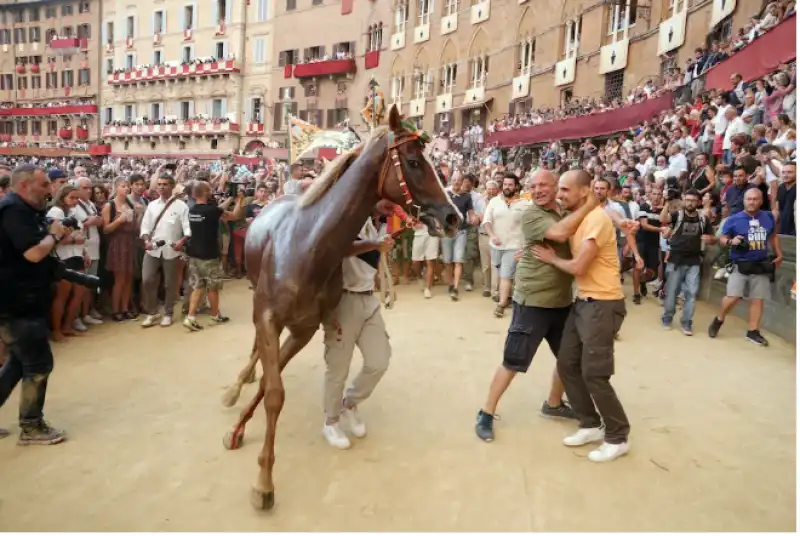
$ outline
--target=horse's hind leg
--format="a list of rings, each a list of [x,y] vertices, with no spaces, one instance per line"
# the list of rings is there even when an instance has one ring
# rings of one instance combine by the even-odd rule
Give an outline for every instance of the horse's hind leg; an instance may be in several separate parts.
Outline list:
[[[281,376],[279,340],[281,328],[276,322],[271,312],[267,310],[263,312],[257,320],[256,326],[259,355],[264,373],[261,380],[260,390],[264,391],[264,404],[267,415],[267,427],[264,445],[258,459],[260,469],[257,481],[252,491],[251,498],[252,503],[258,510],[267,510],[273,508],[275,499],[272,472],[275,460],[275,441],[277,421],[283,406],[285,397],[285,392]]]
[[[255,375],[256,365],[258,361],[257,340],[255,340],[249,361],[245,368],[239,374],[235,383],[224,392],[222,399],[222,404],[226,407],[232,407],[238,400],[244,383],[251,383],[255,381]]]
[[[261,401],[265,394],[263,384],[260,384],[257,394],[241,413],[239,420],[233,429],[225,435],[223,442],[226,449],[231,450],[237,449],[241,446],[244,436],[244,430],[247,422],[251,419],[256,408]],[[297,332],[297,334],[290,332],[289,336],[281,346],[280,351],[279,367],[281,371],[296,354],[306,346],[316,331],[316,329]]]

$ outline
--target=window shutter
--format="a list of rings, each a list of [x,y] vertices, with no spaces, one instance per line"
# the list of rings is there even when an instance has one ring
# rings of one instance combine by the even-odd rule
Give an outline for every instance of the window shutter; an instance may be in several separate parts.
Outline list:
[[[320,52],[320,58],[324,58],[324,57],[326,53],[326,47],[321,45],[319,50]]]
[[[515,111],[515,101],[514,103],[513,101],[509,103],[508,112],[509,116],[513,116]]]
[[[150,19],[150,23],[149,30],[150,35],[154,35],[155,33],[155,22],[156,14],[154,11],[151,15]]]
[[[335,109],[328,109],[327,112],[327,128],[331,128],[335,126]]]
[[[181,6],[180,10],[179,11],[179,19],[180,31],[182,32],[186,29],[185,10],[185,6]]]
[[[299,63],[299,49],[295,49],[294,51],[293,58],[293,62],[291,63],[295,64]]]
[[[212,5],[212,16],[211,21],[212,25],[216,25],[219,21],[221,15],[219,12],[219,8],[218,1],[216,0],[210,0],[210,1]]]
[[[286,59],[285,52],[280,52],[279,55],[279,67],[283,67],[286,63]]]
[[[433,132],[434,130],[434,135],[438,135],[440,132],[440,122],[441,114],[435,114],[434,121],[434,127]]]
[[[298,103],[296,102],[292,102],[291,105],[291,113],[294,117],[295,116],[297,115],[298,107]],[[294,90],[292,93],[292,98],[294,98]]]
[[[355,57],[356,55],[356,41],[351,41],[349,45],[350,50],[350,54]]]
[[[163,9],[162,12],[162,31],[164,34],[168,33],[167,20],[167,9]]]
[[[230,24],[232,20],[232,8],[233,2],[232,0],[228,0],[226,4],[225,20],[227,24]]]
[[[222,98],[221,101],[221,117],[227,117],[227,98]]]
[[[104,46],[108,41],[109,36],[108,35],[108,24],[109,23],[105,22],[102,25],[102,42]]]
[[[303,51],[303,61],[307,61],[309,58],[309,48],[304,48]]]
[[[283,113],[283,104],[277,101],[273,103],[273,131],[278,131],[282,130],[283,125],[281,120]]]

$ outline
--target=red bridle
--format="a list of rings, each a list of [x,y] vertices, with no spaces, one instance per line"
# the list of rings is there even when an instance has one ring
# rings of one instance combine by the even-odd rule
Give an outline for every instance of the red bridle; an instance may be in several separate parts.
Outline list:
[[[385,160],[385,163],[379,178],[377,193],[380,198],[384,198],[383,191],[388,174],[390,170],[390,162],[394,166],[398,184],[403,195],[406,206],[413,205],[413,199],[407,185],[402,168],[402,163],[399,154],[398,148],[403,145],[412,142],[417,142],[419,139],[419,135],[415,133],[407,133],[402,135],[395,141],[393,132],[389,132],[389,147],[388,145],[389,158]]]

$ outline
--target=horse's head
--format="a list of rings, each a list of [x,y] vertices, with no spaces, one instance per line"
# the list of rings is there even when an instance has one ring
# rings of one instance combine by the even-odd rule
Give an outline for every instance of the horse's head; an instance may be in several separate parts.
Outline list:
[[[424,152],[425,146],[431,139],[426,134],[416,129],[413,125],[401,121],[400,115],[396,106],[392,106],[389,114],[388,159],[381,173],[378,193],[382,197],[396,203],[412,216],[416,217],[427,226],[432,237],[455,233],[461,219],[461,215],[448,196],[432,162]]]

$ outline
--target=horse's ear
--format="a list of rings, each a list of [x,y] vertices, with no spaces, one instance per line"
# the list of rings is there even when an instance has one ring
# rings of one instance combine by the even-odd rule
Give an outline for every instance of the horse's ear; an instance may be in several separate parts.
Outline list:
[[[389,126],[392,131],[397,131],[401,130],[401,120],[400,113],[396,104],[392,104],[389,115]]]

